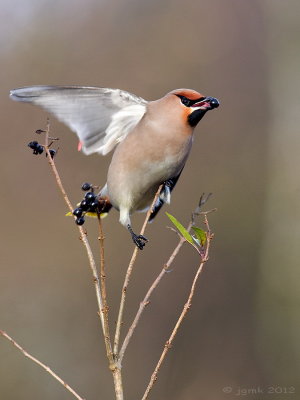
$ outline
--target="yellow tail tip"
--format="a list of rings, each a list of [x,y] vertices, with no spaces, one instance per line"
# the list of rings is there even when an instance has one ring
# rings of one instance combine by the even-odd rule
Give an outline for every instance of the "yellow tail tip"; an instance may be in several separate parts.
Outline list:
[[[85,217],[86,216],[93,218],[97,218],[97,213],[92,212],[89,212],[85,213]],[[100,216],[101,219],[105,218],[108,214],[109,213],[101,213]],[[66,216],[72,216],[74,215],[70,212],[69,212],[64,215]]]

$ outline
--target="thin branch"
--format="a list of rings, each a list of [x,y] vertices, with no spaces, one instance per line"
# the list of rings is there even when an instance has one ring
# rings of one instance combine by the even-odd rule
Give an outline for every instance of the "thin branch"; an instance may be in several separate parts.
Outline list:
[[[47,154],[48,161],[52,169],[52,171],[54,175],[58,186],[69,209],[71,213],[73,212],[73,208],[71,203],[63,186],[59,175],[55,165],[55,163],[49,151],[49,137],[50,125],[49,120],[47,120],[47,124],[45,138],[45,145],[44,147]]]
[[[103,314],[104,326],[104,337],[107,356],[111,368],[114,364],[114,360],[111,343],[108,314],[109,308],[107,302],[106,279],[105,267],[104,246],[104,237],[101,218],[99,213],[97,213],[98,223],[99,234],[98,238],[100,246],[100,279],[101,291],[103,306],[101,313]]]
[[[116,400],[124,400],[123,390],[122,377],[121,372],[121,368],[118,366],[117,365],[113,371],[112,370],[113,375],[115,392],[116,396]]]
[[[205,193],[202,193],[202,195],[200,197],[198,205],[192,214],[191,219],[192,225],[194,225],[195,217],[200,215],[201,214],[201,210],[203,206],[207,203],[209,199],[212,195],[212,193],[207,193],[209,194],[205,196]],[[214,210],[208,211],[211,212],[216,211],[216,209],[212,209]],[[207,213],[209,212],[204,212]]]
[[[98,306],[99,315],[103,331],[104,336],[105,338],[104,319],[103,314],[101,311],[103,308],[103,304],[100,287],[100,282],[96,265],[94,258],[87,236],[86,232],[83,227],[78,225],[78,227],[80,234],[80,238],[86,249],[90,267],[92,272]],[[54,161],[51,156],[48,145],[49,141],[49,137],[50,125],[48,119],[45,140],[45,144],[44,148],[48,156],[48,161],[50,165],[56,181],[58,186],[69,209],[72,214],[73,211],[73,207],[68,197],[64,188],[58,172]]]
[[[47,372],[62,385],[79,400],[84,400],[84,398],[83,398],[78,394],[64,381],[49,367],[47,366],[37,359],[30,354],[5,332],[1,330],[0,329],[0,334],[5,338],[11,342],[14,346],[24,354],[24,356],[28,358],[45,370]]]
[[[181,235],[179,242],[175,248],[166,264],[165,263],[163,267],[157,278],[154,281],[140,304],[139,308],[135,317],[130,327],[122,345],[119,355],[119,359],[122,364],[122,361],[128,345],[134,332],[143,312],[148,304],[149,304],[149,300],[154,290],[158,285],[163,277],[168,271],[173,261],[177,255],[183,244],[185,240]]]
[[[104,338],[107,356],[109,361],[109,367],[113,374],[114,384],[116,396],[116,400],[123,400],[123,390],[121,372],[120,368],[116,365],[112,351],[108,319],[108,309],[106,292],[105,277],[104,241],[103,229],[102,228],[101,218],[98,218],[99,226],[100,257],[100,261],[101,281],[100,281],[95,261],[87,236],[86,232],[81,226],[77,226],[81,235],[81,239],[86,249],[89,261],[90,267],[92,271],[98,306],[98,313],[101,322]],[[50,126],[48,120],[47,125],[45,147],[46,152],[48,156],[49,163],[51,167],[57,183],[63,195],[65,201],[70,210],[71,214],[73,211],[73,207],[65,191],[54,162],[50,154],[49,147],[49,132]]]
[[[141,400],[146,400],[153,386],[156,381],[159,370],[167,354],[173,343],[175,337],[180,327],[192,304],[192,299],[194,295],[195,290],[198,279],[203,269],[204,265],[208,260],[210,245],[213,236],[211,232],[206,214],[204,214],[204,220],[207,227],[207,239],[205,252],[203,256],[201,257],[201,261],[194,278],[188,298],[169,338],[166,342],[163,351],[157,364],[155,368],[145,392]]]
[[[150,298],[153,292],[159,284],[162,279],[168,271],[170,267],[181,248],[183,244],[186,240],[179,233],[179,241],[166,264],[165,263],[161,271],[150,287],[144,298],[141,302],[139,308],[135,317],[130,327],[122,345],[119,356],[120,362],[122,362],[125,353],[132,336],[141,317],[146,307],[149,303]],[[192,214],[190,223],[187,228],[187,231],[190,232],[191,228],[194,224],[195,216],[201,214],[201,209],[208,200],[212,194],[208,194],[205,198],[204,193],[201,196],[197,207]],[[171,227],[169,228],[177,233],[179,232]],[[204,212],[206,214],[216,209],[210,211]]]
[[[105,277],[104,243],[104,238],[101,220],[100,216],[98,214],[99,230],[100,256],[100,261],[101,281],[99,277],[95,261],[86,233],[82,226],[78,225],[79,233],[80,231],[80,238],[86,249],[90,266],[93,276],[98,306],[98,314],[100,318],[104,339],[107,357],[109,361],[109,367],[113,375],[115,391],[117,400],[123,400],[123,391],[121,371],[115,362],[112,350],[108,320],[108,309],[106,292]],[[73,213],[73,207],[64,188],[54,162],[49,151],[49,137],[50,125],[48,119],[47,124],[46,135],[44,148],[48,156],[48,160],[58,186],[71,213]]]
[[[120,304],[118,317],[117,321],[116,328],[114,343],[114,353],[116,358],[119,348],[120,337],[122,322],[124,311],[124,307],[126,298],[126,294],[128,286],[134,265],[137,255],[138,251],[139,251],[137,247],[135,247],[126,273],[124,283],[122,289],[121,299]],[[145,230],[151,214],[159,196],[163,185],[160,185],[156,193],[152,203],[146,215],[146,217],[141,230],[140,235],[144,235]]]

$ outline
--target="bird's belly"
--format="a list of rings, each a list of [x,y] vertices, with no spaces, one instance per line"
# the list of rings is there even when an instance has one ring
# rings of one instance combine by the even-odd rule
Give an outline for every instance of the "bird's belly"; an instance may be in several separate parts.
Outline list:
[[[129,213],[147,208],[150,204],[160,184],[166,180],[177,176],[182,169],[185,163],[192,145],[192,137],[190,136],[183,140],[174,137],[170,145],[170,138],[162,135],[137,135],[131,134],[122,142],[117,147],[113,156],[108,172],[107,187],[110,200],[114,207],[120,210],[125,208]]]
[[[163,161],[154,161],[144,160],[138,164],[135,168],[131,168],[131,166],[123,166],[122,170],[115,170],[113,164],[110,169],[108,176],[108,191],[110,200],[114,207],[118,209],[123,208],[127,208],[131,213],[137,210],[142,210],[149,207],[160,184],[166,180],[178,175],[182,167],[182,162],[179,162],[178,157],[170,157],[172,156],[164,158]]]

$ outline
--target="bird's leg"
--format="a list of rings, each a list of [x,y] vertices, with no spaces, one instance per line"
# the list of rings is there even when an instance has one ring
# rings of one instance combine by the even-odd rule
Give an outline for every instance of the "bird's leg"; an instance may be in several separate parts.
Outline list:
[[[132,237],[132,239],[136,246],[142,251],[145,245],[148,241],[148,239],[142,235],[138,235],[134,233],[130,225],[128,223],[127,228],[130,233]]]

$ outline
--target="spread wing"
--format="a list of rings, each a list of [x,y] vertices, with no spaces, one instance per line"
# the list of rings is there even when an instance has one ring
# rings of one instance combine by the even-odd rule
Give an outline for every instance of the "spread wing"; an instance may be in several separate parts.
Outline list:
[[[165,203],[170,203],[170,201],[171,193],[175,186],[183,170],[183,168],[182,168],[179,174],[175,177],[169,179],[163,183],[163,186],[159,197],[157,202],[154,207],[149,219],[149,222],[152,222],[155,217]]]
[[[57,119],[66,124],[70,129],[76,133],[82,144],[82,149],[85,154],[89,154],[97,152],[104,155],[111,151],[119,142],[123,140],[142,118],[146,110],[147,101],[128,92],[117,89],[91,87],[69,86],[33,86],[15,89],[10,92],[10,96],[14,101],[26,102],[37,105],[54,114]]]

